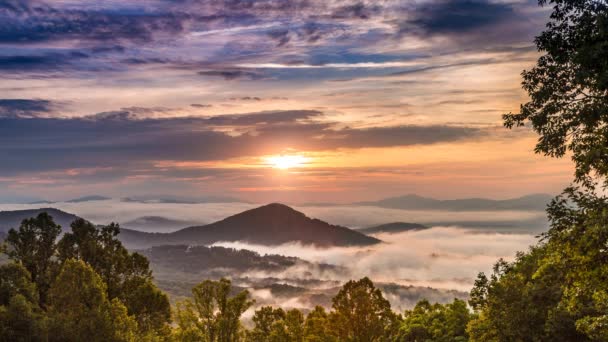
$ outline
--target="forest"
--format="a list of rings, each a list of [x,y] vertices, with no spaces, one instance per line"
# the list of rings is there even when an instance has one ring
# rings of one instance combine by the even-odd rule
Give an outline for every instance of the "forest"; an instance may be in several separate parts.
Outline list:
[[[333,299],[330,310],[318,306],[309,312],[263,307],[254,312],[249,324],[244,324],[244,316],[253,303],[247,291],[233,291],[229,280],[205,280],[193,288],[191,298],[172,306],[167,295],[156,287],[147,257],[128,251],[117,238],[121,228],[115,224],[99,227],[79,218],[71,224],[71,232],[60,236],[61,228],[45,213],[23,221],[17,229],[10,230],[1,249],[9,260],[0,267],[0,341],[9,341],[361,341],[608,341],[608,199],[605,194],[608,186],[608,26],[608,6],[605,1],[541,0],[539,4],[553,8],[547,28],[534,41],[542,55],[534,68],[523,72],[523,86],[530,98],[517,113],[504,114],[504,125],[510,129],[533,129],[539,136],[534,152],[556,158],[571,157],[575,168],[573,184],[548,204],[547,211],[550,227],[529,250],[519,253],[513,262],[498,260],[491,274],[480,273],[471,290],[469,302],[458,300],[444,305],[421,301],[411,310],[396,312],[369,278],[347,281]],[[259,255],[251,255],[252,262],[261,262]]]

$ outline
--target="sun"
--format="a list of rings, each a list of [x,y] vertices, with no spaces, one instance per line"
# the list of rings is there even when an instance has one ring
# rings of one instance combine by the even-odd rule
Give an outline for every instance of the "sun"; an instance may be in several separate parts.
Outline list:
[[[265,158],[267,164],[274,168],[281,169],[285,170],[286,169],[294,168],[302,166],[310,159],[300,155],[280,155],[278,156],[272,156]]]

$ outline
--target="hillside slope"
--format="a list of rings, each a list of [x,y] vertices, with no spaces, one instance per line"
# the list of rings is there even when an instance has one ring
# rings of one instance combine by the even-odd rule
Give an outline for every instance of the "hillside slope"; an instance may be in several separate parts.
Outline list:
[[[332,225],[320,220],[311,218],[283,204],[274,203],[246,211],[208,225],[189,227],[169,234],[155,233],[145,233],[132,230],[124,229],[120,237],[124,244],[132,248],[145,248],[150,246],[172,244],[207,245],[222,241],[238,241],[263,245],[276,245],[293,242],[316,245],[320,247],[343,246],[362,246],[375,244],[382,241],[345,227]]]

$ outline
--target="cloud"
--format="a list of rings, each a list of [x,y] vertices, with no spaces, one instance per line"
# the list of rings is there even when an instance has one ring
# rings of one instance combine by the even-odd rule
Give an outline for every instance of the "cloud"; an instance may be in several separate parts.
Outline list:
[[[1,172],[38,171],[56,169],[138,165],[160,160],[184,160],[201,161],[270,154],[289,148],[304,151],[349,148],[403,146],[455,141],[481,136],[484,132],[478,128],[440,125],[379,127],[365,128],[340,127],[338,123],[319,120],[323,118],[322,112],[306,110],[278,111],[206,117],[166,117],[168,109],[141,108],[135,107],[78,118],[28,118],[8,117],[0,118],[0,155],[5,165]],[[70,158],[62,158],[68,154]]]
[[[74,52],[75,53],[52,53],[36,55],[12,55],[0,56],[0,70],[11,72],[31,71],[42,72],[53,72],[70,66],[74,66],[73,62],[89,57],[87,55]]]
[[[28,0],[21,1],[3,0],[0,4],[0,20],[4,21],[0,29],[0,43],[32,43],[62,40],[115,41],[125,40],[139,42],[151,41],[155,33],[168,34],[180,33],[184,29],[183,22],[189,17],[185,14],[165,13],[135,13],[117,10],[89,10],[55,7],[43,2]]]
[[[257,71],[244,70],[240,69],[224,69],[220,70],[211,70],[199,71],[198,74],[202,76],[217,77],[223,78],[225,80],[260,80],[266,78],[263,74]]]
[[[58,106],[58,104],[48,100],[38,99],[0,99],[0,118],[30,118],[39,116],[41,114],[46,114],[54,111]]]
[[[515,12],[511,4],[498,2],[491,2],[483,0],[467,0],[463,1],[455,0],[441,0],[422,4],[416,10],[412,19],[408,20],[408,23],[414,25],[430,35],[439,34],[459,34],[476,30],[502,22],[513,20],[516,16]]]
[[[404,37],[411,35],[427,39],[447,37],[448,41],[438,40],[451,49],[474,51],[493,49],[499,47],[504,50],[517,51],[522,43],[530,44],[535,34],[541,30],[548,16],[546,11],[529,11],[537,5],[529,1],[517,2],[482,0],[433,0],[410,6],[404,19],[395,19],[397,30],[397,36]]]
[[[434,227],[426,230],[377,236],[388,243],[364,248],[338,248],[320,249],[298,244],[288,244],[272,247],[236,242],[221,242],[214,245],[231,248],[252,250],[262,254],[278,254],[296,257],[313,262],[330,264],[346,268],[348,272],[332,273],[331,268],[316,272],[312,268],[303,273],[300,265],[273,276],[279,278],[335,280],[344,281],[368,276],[378,282],[391,282],[403,285],[430,286],[436,288],[466,290],[470,290],[477,273],[490,271],[493,264],[500,258],[511,260],[516,251],[523,251],[536,242],[534,235],[522,234],[475,233],[466,229],[445,227]],[[247,275],[254,277],[264,277],[260,271],[254,271]]]

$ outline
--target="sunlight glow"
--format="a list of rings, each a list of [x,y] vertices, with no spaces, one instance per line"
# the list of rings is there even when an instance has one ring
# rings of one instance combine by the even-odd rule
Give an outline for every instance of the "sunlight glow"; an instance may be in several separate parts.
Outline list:
[[[266,163],[274,168],[282,169],[286,169],[303,166],[307,161],[308,163],[309,158],[299,155],[281,155],[277,156],[271,156],[266,158]]]

